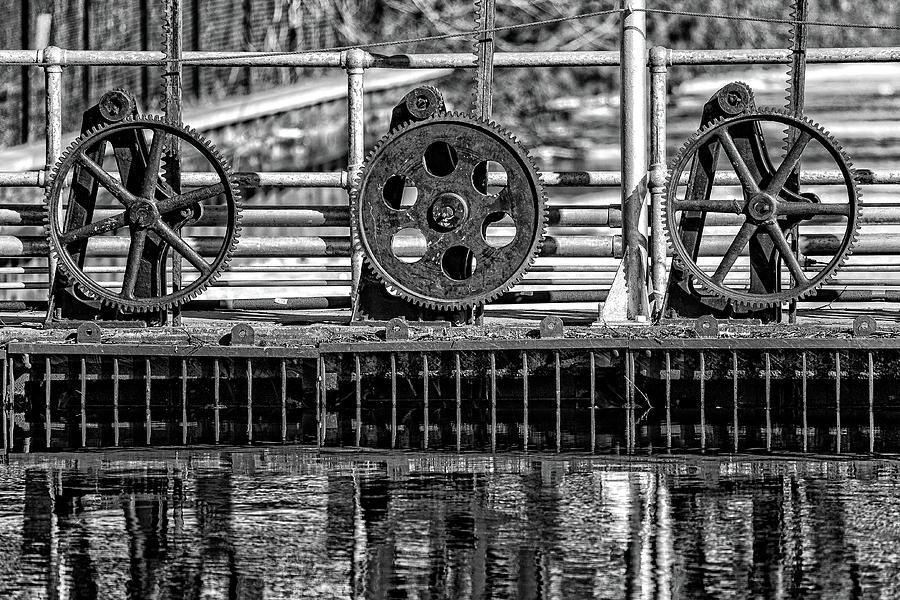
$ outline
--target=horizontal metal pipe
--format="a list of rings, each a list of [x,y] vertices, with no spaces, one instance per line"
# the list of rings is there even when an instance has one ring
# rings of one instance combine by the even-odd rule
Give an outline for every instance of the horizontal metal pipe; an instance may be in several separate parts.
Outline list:
[[[242,237],[234,255],[238,257],[347,257],[350,251],[350,239],[345,236],[294,236],[290,237]],[[575,257],[620,258],[622,251],[622,240],[620,235],[602,236],[545,236],[540,256],[549,257]],[[45,256],[48,252],[48,240],[41,236],[0,236],[0,257]],[[876,236],[862,236],[854,248],[854,255],[900,254],[900,234],[890,233]],[[800,250],[805,256],[820,256],[834,254],[840,242],[839,237],[831,234],[808,234],[800,237]],[[97,257],[124,256],[130,242],[127,237],[96,237],[89,240],[88,252]],[[705,236],[700,256],[721,256],[732,242],[734,237],[726,235]],[[395,239],[394,249],[398,257],[417,257],[424,251],[424,244],[414,238]],[[212,255],[220,246],[221,241],[218,237],[190,237],[186,240],[202,254]]]
[[[350,308],[351,304],[349,295],[345,296],[276,298],[272,299],[262,298],[240,299],[207,300],[203,299],[190,301],[184,305],[184,309],[191,310],[300,310],[323,309]]]
[[[350,238],[345,236],[324,237],[320,236],[295,236],[291,237],[242,237],[235,251],[235,257],[345,257],[350,255]],[[568,236],[562,237],[546,236],[540,256],[565,257],[621,257],[621,236]],[[0,236],[0,257],[26,257],[45,256],[48,252],[48,240],[41,236]],[[89,240],[88,253],[95,257],[125,257],[129,244],[128,237],[94,237]],[[221,246],[221,239],[217,237],[186,237],[189,244],[203,255],[213,255]],[[421,255],[424,245],[411,238],[403,238],[395,241],[395,251],[399,257],[415,257]]]
[[[186,51],[182,54],[185,64],[193,66],[231,67],[236,66],[285,67],[343,67],[346,62],[346,52],[330,51],[301,53],[271,52]],[[0,50],[0,65],[44,65],[49,64],[72,65],[147,66],[163,66],[166,55],[157,51],[108,50],[58,50],[59,58],[46,62],[45,51],[37,50]],[[619,51],[538,51],[534,52],[499,52],[494,54],[494,66],[498,68],[519,67],[618,66],[620,58]],[[783,49],[724,49],[720,50],[667,50],[667,65],[768,64],[782,64],[789,60],[791,51]],[[459,68],[476,66],[473,55],[465,53],[418,54],[400,54],[384,55],[367,53],[365,68]],[[853,48],[812,48],[807,51],[807,62],[812,63],[873,62],[894,62],[900,60],[900,46]]]
[[[249,188],[276,187],[316,188],[344,188],[348,186],[348,172],[286,172],[236,172],[235,177],[239,186]],[[546,187],[617,187],[621,185],[621,173],[617,171],[571,171],[565,172],[543,171],[540,175]],[[41,187],[44,183],[44,171],[23,171],[19,172],[0,172],[0,187]],[[900,170],[879,170],[857,169],[857,173],[862,184],[900,184]],[[801,173],[801,183],[807,185],[839,184],[843,182],[841,172],[834,170],[811,170]],[[209,185],[219,182],[214,173],[196,172],[187,172],[182,175],[182,184],[187,187]],[[715,181],[716,185],[740,185],[735,173],[721,172],[716,174]],[[506,184],[506,173],[489,173],[489,186],[501,186]],[[680,183],[686,184],[690,173],[683,173]]]
[[[675,50],[667,49],[667,65],[713,65],[736,64],[782,64],[790,61],[791,49],[732,49],[700,50]],[[894,46],[874,47],[844,48],[811,48],[806,51],[806,62],[811,63],[893,62],[900,61],[900,47]]]
[[[324,226],[349,227],[349,210],[347,206],[296,207],[256,206],[243,206],[241,217],[242,227],[261,226]],[[548,211],[548,224],[552,226],[567,227],[587,226],[592,227],[619,227],[621,223],[621,212],[619,207],[608,207],[586,208],[578,206],[551,206]],[[0,204],[0,226],[41,226],[46,213],[44,206],[36,204]],[[203,215],[197,225],[209,225],[222,224],[227,211],[226,207],[218,205],[204,207]],[[94,222],[122,213],[125,208],[100,208],[94,211]]]

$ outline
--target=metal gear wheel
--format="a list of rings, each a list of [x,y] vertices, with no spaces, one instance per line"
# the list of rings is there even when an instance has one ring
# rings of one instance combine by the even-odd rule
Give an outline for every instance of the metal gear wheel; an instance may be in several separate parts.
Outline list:
[[[715,121],[702,128],[685,143],[675,158],[667,178],[664,208],[664,223],[675,260],[680,260],[704,291],[752,308],[772,306],[807,296],[828,282],[848,258],[857,240],[861,203],[857,177],[850,161],[838,142],[816,123],[804,117],[796,118],[780,110],[763,109]],[[711,151],[711,144],[720,145],[738,178],[743,198],[719,199],[687,199],[679,193],[681,180],[686,171],[690,171],[698,153]],[[773,293],[747,289],[746,282],[726,281],[726,276],[734,272],[737,259],[756,235],[773,245],[778,260],[786,266],[792,280]],[[701,245],[700,255],[723,256],[717,265],[700,266],[698,258],[686,250],[680,230],[683,215],[706,213],[707,217],[718,213],[717,218],[737,217],[741,225],[724,252],[704,251]],[[785,185],[809,149],[811,141],[819,148],[804,159],[822,164],[825,160],[835,165],[842,179],[838,201],[823,202],[815,193],[794,193]],[[794,141],[781,164],[776,170],[763,143],[759,152],[748,156],[737,149],[729,131],[734,126],[751,124],[761,138],[766,139],[762,131],[778,127],[795,131]],[[797,260],[787,236],[791,229],[801,223],[805,225],[839,227],[841,231],[827,261]],[[724,223],[713,221],[712,225]]]
[[[384,137],[366,159],[351,191],[351,230],[355,246],[390,291],[418,305],[445,310],[464,309],[489,302],[516,284],[539,253],[547,222],[546,199],[537,169],[524,147],[497,125],[464,114],[442,113],[422,121],[407,123]],[[505,186],[496,190],[487,188],[487,172],[495,173],[502,168],[508,177]],[[493,226],[502,226],[501,236],[494,235]]]
[[[147,311],[179,305],[199,295],[228,265],[240,235],[240,195],[229,166],[211,144],[191,128],[167,124],[158,116],[140,116],[92,129],[75,140],[62,155],[53,170],[45,195],[48,211],[46,226],[50,251],[65,275],[87,296],[125,311]],[[146,275],[142,259],[145,247],[152,244],[161,249],[162,257],[170,249],[185,258],[197,273],[191,281],[187,273],[180,289],[167,292],[167,288],[160,289],[157,295],[135,295],[135,282]],[[165,180],[165,169],[161,167],[163,148],[170,138],[178,138],[185,150],[189,150],[197,170],[212,176],[212,183],[181,193],[175,193]],[[140,149],[129,159],[131,168],[124,184],[89,156],[104,156],[108,145],[118,136],[134,136]],[[98,198],[103,197],[86,225],[69,228],[66,217],[68,190],[73,186],[98,189]],[[224,217],[224,224],[216,227],[215,235],[210,235],[209,224],[203,224],[206,236],[199,251],[181,237],[181,228],[194,222],[211,206]],[[110,274],[116,272],[114,259],[102,258],[117,255],[116,248],[128,245],[120,282],[112,281]],[[74,257],[85,248],[93,266],[89,273],[84,267],[84,261]],[[127,229],[127,237],[115,234]],[[153,135],[148,144],[145,134]]]

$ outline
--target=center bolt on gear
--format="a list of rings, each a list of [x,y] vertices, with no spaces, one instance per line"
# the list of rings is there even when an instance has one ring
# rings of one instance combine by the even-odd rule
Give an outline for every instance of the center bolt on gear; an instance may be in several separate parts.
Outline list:
[[[537,169],[524,147],[515,138],[495,124],[462,114],[442,113],[423,121],[409,123],[385,136],[366,159],[351,192],[351,228],[354,245],[391,292],[418,305],[441,310],[455,310],[489,303],[518,282],[539,253],[547,222],[546,198]],[[500,179],[506,174],[503,186],[488,185],[489,180]]]

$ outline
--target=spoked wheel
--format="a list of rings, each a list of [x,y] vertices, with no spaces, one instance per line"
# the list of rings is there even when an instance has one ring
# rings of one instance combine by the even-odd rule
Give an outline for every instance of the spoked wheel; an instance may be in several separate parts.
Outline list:
[[[674,255],[693,276],[703,290],[742,305],[756,308],[775,305],[807,296],[829,281],[849,256],[857,239],[860,205],[857,179],[848,159],[838,143],[818,125],[805,118],[795,118],[779,111],[771,110],[745,114],[714,122],[702,129],[686,143],[674,161],[666,188],[665,221]],[[739,197],[726,186],[709,184],[708,189],[691,191],[680,184],[684,175],[695,166],[701,153],[706,153],[703,164],[721,163],[725,167],[707,175],[734,173],[740,188]],[[799,192],[801,157],[806,168],[837,170],[841,178],[840,185],[817,188],[815,192]],[[711,235],[708,228],[703,231],[702,242],[689,250],[682,233],[682,223],[699,215],[707,226],[727,226],[723,235]],[[811,242],[799,247],[799,259],[791,243],[791,233],[797,225],[826,228],[830,235],[815,245]],[[778,264],[785,266],[789,279],[776,272],[775,290],[754,287],[746,273],[762,272]],[[778,147],[771,131],[781,136],[786,127],[793,141],[776,169],[766,147]],[[749,269],[738,268],[738,262],[750,246]],[[753,143],[747,144],[747,126],[754,130]]]
[[[200,294],[226,267],[238,241],[240,229],[240,196],[229,167],[210,143],[190,128],[168,124],[155,117],[140,117],[93,129],[73,142],[56,164],[46,194],[48,209],[47,229],[51,253],[58,258],[58,265],[85,295],[125,311],[147,311],[179,305]],[[200,186],[178,194],[167,181],[163,161],[164,148],[179,142],[184,164],[199,172]],[[174,289],[166,274],[165,259],[170,250],[186,261],[179,289]],[[108,153],[114,157],[118,174],[103,165]],[[85,196],[97,200],[89,205],[79,203]],[[150,277],[151,272],[162,273],[161,279]],[[197,235],[189,239],[184,233]]]

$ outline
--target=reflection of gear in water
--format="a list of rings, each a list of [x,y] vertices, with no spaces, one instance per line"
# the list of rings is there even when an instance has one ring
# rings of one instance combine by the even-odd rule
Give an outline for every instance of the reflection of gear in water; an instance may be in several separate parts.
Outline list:
[[[664,223],[673,253],[706,291],[749,307],[765,307],[805,297],[829,281],[848,258],[857,239],[861,205],[856,175],[847,156],[837,141],[816,123],[804,117],[795,118],[782,111],[769,109],[739,115],[714,121],[695,133],[684,145],[674,160],[666,184]],[[714,272],[708,273],[687,249],[682,238],[680,226],[683,214],[692,212],[733,214],[742,218],[741,226]],[[726,285],[725,278],[733,269],[736,261],[752,239],[761,233],[770,238],[778,257],[792,275],[792,285],[773,292],[760,292],[738,289]],[[710,144],[719,144],[734,168],[743,191],[743,198],[735,200],[680,198],[678,183],[700,153],[708,151]],[[786,184],[811,140],[817,141],[834,162],[842,176],[848,201],[840,203],[823,203],[813,194],[792,192]],[[802,266],[794,254],[786,235],[796,224],[824,215],[847,221],[831,260],[817,267]],[[780,125],[796,131],[795,140],[780,167],[774,168],[768,155],[746,156],[737,149],[729,131],[733,126],[753,124],[758,133],[765,123]]]
[[[525,148],[497,125],[452,112],[405,125],[385,136],[368,156],[351,191],[351,225],[354,244],[389,290],[418,305],[447,310],[465,308],[489,302],[518,282],[539,252],[546,225],[546,200],[537,170]],[[502,166],[507,178],[506,185],[495,192],[486,186],[487,170],[498,171]],[[507,229],[515,228],[511,238],[488,235],[489,227],[499,222]]]

